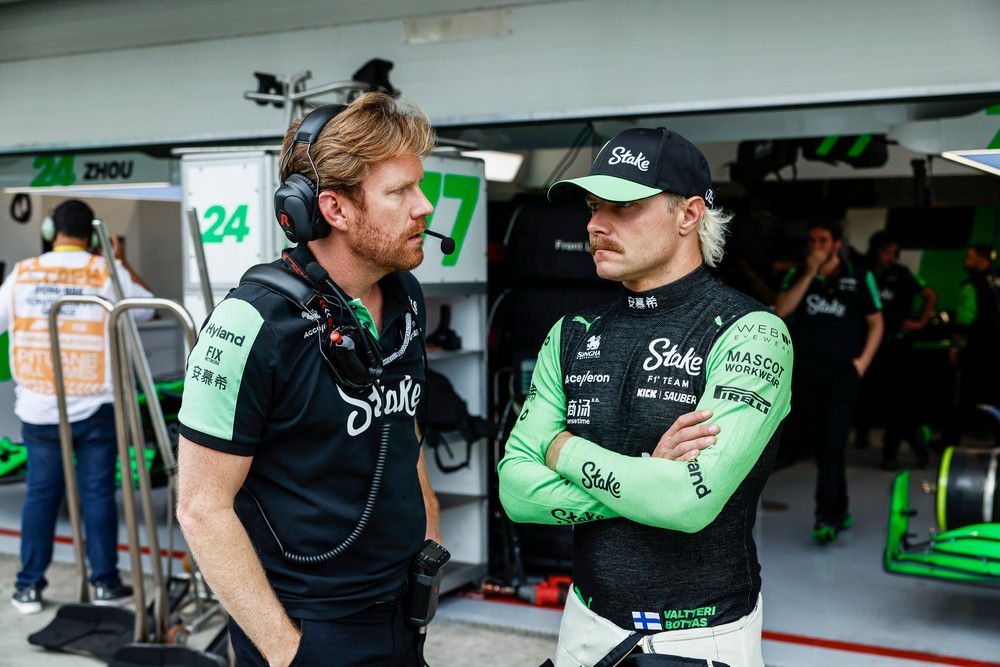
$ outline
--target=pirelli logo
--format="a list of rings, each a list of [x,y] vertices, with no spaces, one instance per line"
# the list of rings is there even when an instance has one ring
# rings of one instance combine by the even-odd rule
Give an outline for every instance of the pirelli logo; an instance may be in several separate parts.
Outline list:
[[[744,403],[759,411],[763,414],[767,414],[771,408],[772,404],[753,391],[743,389],[736,387],[719,385],[715,387],[714,398],[726,400],[740,403]]]

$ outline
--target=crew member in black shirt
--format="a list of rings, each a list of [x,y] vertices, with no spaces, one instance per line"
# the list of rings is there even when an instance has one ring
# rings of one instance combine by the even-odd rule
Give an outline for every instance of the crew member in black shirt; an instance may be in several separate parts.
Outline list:
[[[925,468],[929,461],[927,442],[918,435],[916,416],[907,404],[908,394],[905,383],[912,361],[912,342],[908,334],[924,328],[932,316],[937,299],[936,292],[907,267],[899,262],[899,243],[887,230],[880,230],[871,236],[866,257],[877,284],[882,305],[884,332],[882,344],[862,382],[855,422],[855,438],[860,448],[869,445],[869,428],[875,420],[882,419],[885,426],[882,449],[882,467],[888,471],[900,468],[897,457],[901,441],[905,437],[916,455],[918,468]],[[913,317],[915,302],[920,299],[920,312]]]
[[[986,424],[975,406],[982,404],[1000,408],[1000,286],[994,268],[996,254],[992,246],[986,243],[975,243],[968,250],[964,266],[969,276],[962,282],[956,309],[955,326],[948,358],[958,369],[958,402],[944,433],[942,445],[959,445],[962,432],[979,430],[973,424]]]
[[[809,254],[802,269],[793,269],[786,275],[775,305],[776,315],[788,319],[790,332],[796,345],[797,358],[793,376],[791,421],[794,446],[810,445],[814,447],[818,474],[817,479],[815,521],[812,536],[821,544],[833,542],[841,531],[852,525],[847,489],[845,451],[861,379],[869,367],[882,339],[883,326],[877,287],[871,273],[840,257],[844,229],[839,220],[824,219],[811,223],[808,232]]]
[[[292,124],[285,136],[280,164],[282,184],[275,196],[275,213],[287,237],[299,243],[270,266],[254,267],[209,317],[188,360],[180,420],[178,519],[199,568],[231,617],[230,636],[240,666],[318,665],[419,667],[418,630],[407,623],[402,599],[411,563],[427,537],[440,540],[436,504],[414,429],[426,380],[420,340],[424,326],[424,303],[419,284],[409,272],[423,261],[422,236],[433,208],[421,190],[422,160],[435,145],[435,135],[422,111],[382,93],[366,93],[344,108],[324,106]]]

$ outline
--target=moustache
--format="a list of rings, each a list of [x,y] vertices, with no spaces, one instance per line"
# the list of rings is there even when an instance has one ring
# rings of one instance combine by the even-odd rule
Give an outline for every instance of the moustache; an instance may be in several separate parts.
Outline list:
[[[405,232],[401,235],[401,239],[405,240],[421,234],[425,233],[428,227],[425,220],[420,220],[418,224],[410,228]]]
[[[598,250],[605,250],[620,253],[624,253],[624,248],[620,245],[610,240],[601,238],[602,239],[590,239],[590,252],[593,256]]]

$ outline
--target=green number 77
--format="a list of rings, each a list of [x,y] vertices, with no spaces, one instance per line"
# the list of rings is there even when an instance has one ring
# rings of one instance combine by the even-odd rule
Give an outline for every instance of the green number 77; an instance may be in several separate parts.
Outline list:
[[[480,189],[480,177],[455,174],[444,174],[427,171],[420,185],[423,192],[430,202],[436,209],[441,196],[458,199],[460,203],[450,236],[455,241],[456,249],[453,254],[444,256],[442,266],[455,266],[458,260],[478,201]],[[428,228],[436,215],[432,214],[428,219]]]

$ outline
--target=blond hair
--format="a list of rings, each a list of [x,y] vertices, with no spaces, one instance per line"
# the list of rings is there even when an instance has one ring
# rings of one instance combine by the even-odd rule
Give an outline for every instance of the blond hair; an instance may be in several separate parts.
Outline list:
[[[728,231],[728,226],[734,216],[733,212],[712,208],[706,206],[705,213],[699,222],[698,229],[700,244],[700,249],[704,263],[710,267],[716,267],[724,256],[726,235]],[[678,206],[686,202],[688,198],[672,193],[666,193],[668,201],[668,209],[671,213]]]

